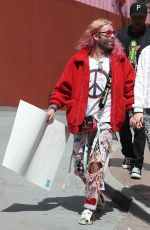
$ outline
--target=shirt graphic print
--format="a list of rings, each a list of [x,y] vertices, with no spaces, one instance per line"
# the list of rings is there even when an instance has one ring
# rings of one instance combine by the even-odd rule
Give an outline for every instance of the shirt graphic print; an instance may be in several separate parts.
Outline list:
[[[100,60],[102,68],[102,71],[98,70],[99,63],[95,58],[89,57],[90,74],[89,91],[88,101],[87,105],[86,116],[92,115],[96,118],[98,114],[99,113],[100,113],[101,121],[104,122],[109,122],[110,120],[110,107],[111,101],[110,92],[108,95],[104,109],[103,108],[100,112],[99,109],[99,100],[101,95],[105,88],[107,80],[109,74],[110,68],[109,58],[107,57],[105,57]]]

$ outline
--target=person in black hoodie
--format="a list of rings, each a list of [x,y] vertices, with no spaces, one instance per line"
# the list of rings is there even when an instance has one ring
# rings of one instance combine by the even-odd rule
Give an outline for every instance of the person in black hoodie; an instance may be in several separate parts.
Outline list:
[[[150,29],[146,24],[147,10],[147,6],[143,3],[139,1],[140,2],[133,3],[130,7],[130,25],[117,31],[117,36],[118,38],[121,42],[124,48],[126,54],[130,61],[133,65],[136,71],[139,56],[143,48],[149,45],[150,45]],[[119,134],[120,136],[120,140],[122,147],[122,152],[125,157],[122,166],[125,170],[131,168],[131,178],[136,179],[140,179],[141,177],[141,173],[143,164],[144,156],[144,152],[146,139],[143,128],[139,129],[134,129],[134,140],[133,140],[129,122],[129,114],[126,114],[126,120]]]

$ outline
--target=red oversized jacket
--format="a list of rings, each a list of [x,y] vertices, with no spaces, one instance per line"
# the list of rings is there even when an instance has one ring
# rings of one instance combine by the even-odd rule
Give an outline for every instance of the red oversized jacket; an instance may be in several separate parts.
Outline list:
[[[78,133],[78,127],[82,122],[85,116],[88,97],[89,89],[89,82],[90,74],[88,54],[87,50],[80,50],[76,55],[72,56],[66,66],[64,71],[56,84],[53,94],[51,95],[50,102],[52,104],[56,104],[60,108],[65,105],[67,106],[66,116],[69,128],[72,133]],[[133,99],[133,91],[135,75],[134,70],[132,66],[123,52],[119,55],[111,55],[111,72],[112,76],[111,93],[111,126],[113,131],[119,131],[119,130],[125,119],[125,112],[132,109]]]

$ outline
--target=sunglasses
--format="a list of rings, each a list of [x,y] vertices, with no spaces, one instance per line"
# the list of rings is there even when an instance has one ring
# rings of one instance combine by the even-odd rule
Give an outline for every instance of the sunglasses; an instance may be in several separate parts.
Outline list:
[[[116,36],[116,31],[108,30],[109,31],[102,32],[98,32],[98,34],[102,35],[108,38],[109,38],[113,35]]]

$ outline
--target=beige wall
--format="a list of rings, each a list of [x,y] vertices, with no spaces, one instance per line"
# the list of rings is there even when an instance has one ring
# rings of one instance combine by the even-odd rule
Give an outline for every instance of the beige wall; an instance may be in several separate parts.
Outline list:
[[[0,0],[0,80],[0,105],[17,106],[20,99],[22,99],[42,108],[46,108],[48,105],[48,95],[52,90],[69,57],[75,52],[75,48],[76,42],[89,23],[97,18],[104,17],[113,20],[117,27],[121,27],[122,23],[121,18],[115,14],[79,3],[72,0]]]

